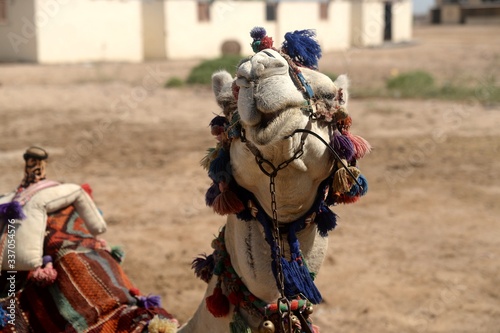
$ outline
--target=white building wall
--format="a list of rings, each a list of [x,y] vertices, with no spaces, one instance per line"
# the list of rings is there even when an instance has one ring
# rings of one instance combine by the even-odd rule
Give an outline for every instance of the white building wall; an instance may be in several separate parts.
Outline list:
[[[412,40],[413,26],[413,17],[412,0],[404,0],[393,3],[392,28],[392,42],[406,42]]]
[[[366,0],[352,0],[352,19],[351,24],[352,34],[352,46],[360,47],[369,46],[375,46],[380,45],[384,42],[383,35],[385,23],[384,18],[384,4],[382,1]]]
[[[34,62],[37,60],[37,30],[35,24],[36,20],[34,6],[34,0],[24,0],[20,1],[7,1],[7,22],[0,24],[0,60],[15,62],[19,61]]]
[[[251,39],[249,33],[254,26],[265,26],[270,36],[274,30],[274,24],[265,21],[265,2],[220,1],[216,1],[211,5],[209,22],[198,22],[197,1],[170,0],[165,2],[166,46],[167,59],[206,58],[220,57],[222,43],[227,40],[234,40],[240,43],[243,54],[251,54]]]
[[[349,13],[350,5],[347,1],[339,0],[332,1],[329,10],[329,21],[319,21],[319,4],[315,2],[281,2],[278,6],[277,21],[266,21],[265,1],[216,1],[211,5],[210,12],[211,16],[209,21],[203,22],[198,22],[197,1],[171,0],[165,2],[165,28],[166,54],[168,59],[203,58],[211,58],[220,56],[222,43],[227,40],[234,40],[241,44],[243,55],[253,54],[250,45],[252,40],[249,33],[254,26],[263,26],[275,42],[275,46],[279,47],[283,41],[285,32],[304,29],[315,29],[320,43],[324,52],[348,48],[350,40],[350,17]]]
[[[165,23],[164,16],[164,1],[144,1],[143,4],[142,18],[143,32],[143,50],[145,59],[165,59],[166,55]]]
[[[99,61],[116,61],[139,62],[143,60],[142,21],[142,7],[140,1],[132,0],[113,1],[105,0],[35,0],[35,9],[38,15],[42,15],[46,18],[38,24],[38,62],[45,63]]]

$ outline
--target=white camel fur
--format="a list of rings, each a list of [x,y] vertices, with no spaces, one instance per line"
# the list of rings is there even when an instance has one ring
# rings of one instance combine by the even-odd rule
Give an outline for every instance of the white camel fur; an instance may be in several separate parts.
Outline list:
[[[276,166],[292,157],[299,147],[302,134],[292,135],[294,130],[305,128],[310,123],[310,129],[329,142],[328,127],[321,123],[309,121],[309,114],[303,110],[305,100],[302,92],[298,90],[289,75],[289,65],[278,51],[267,49],[242,62],[238,68],[236,80],[226,71],[216,72],[212,78],[213,88],[217,101],[227,114],[227,108],[237,108],[247,140],[256,147],[264,157]],[[316,138],[308,135],[303,146],[303,155],[278,172],[275,181],[278,222],[289,223],[304,215],[312,206],[320,183],[331,175],[335,162],[334,158],[328,148]],[[268,303],[275,302],[280,296],[271,267],[271,250],[265,239],[264,230],[258,220],[242,221],[232,214],[227,217],[225,240],[232,265],[248,289],[257,297]],[[251,192],[268,215],[272,217],[270,186],[270,178],[263,173],[255,161],[255,156],[241,139],[236,139],[231,142],[230,155],[232,173],[238,184]],[[217,319],[206,309],[205,298],[212,294],[216,281],[215,275],[209,283],[205,296],[194,315],[178,332],[187,333],[228,332],[234,309],[231,305],[230,315]],[[327,249],[328,239],[319,235],[315,225],[297,233],[303,255],[311,272],[318,273]],[[320,72],[301,67],[302,73],[312,88],[315,96],[324,96],[327,104],[341,87],[347,103],[347,77],[341,76],[334,82]],[[261,319],[244,312],[242,314],[253,332],[257,332]],[[239,88],[238,101],[233,95],[231,87],[234,80]],[[284,254],[289,252],[286,244]]]

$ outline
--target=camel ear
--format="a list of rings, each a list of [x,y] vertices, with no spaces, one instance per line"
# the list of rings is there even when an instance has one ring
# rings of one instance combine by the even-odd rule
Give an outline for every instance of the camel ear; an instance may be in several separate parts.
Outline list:
[[[224,70],[220,70],[222,71],[215,72],[212,76],[212,88],[217,100],[219,100],[220,95],[225,85],[230,84],[233,80],[232,76],[226,71]]]
[[[344,74],[341,75],[340,74],[334,82],[335,86],[339,89],[342,89],[343,94],[343,98],[345,102],[345,105],[347,105],[348,99],[349,78]]]
[[[226,70],[215,72],[212,76],[212,88],[216,98],[217,103],[222,109],[225,115],[227,116],[236,110],[237,104],[232,88],[233,80],[234,80],[230,74]]]

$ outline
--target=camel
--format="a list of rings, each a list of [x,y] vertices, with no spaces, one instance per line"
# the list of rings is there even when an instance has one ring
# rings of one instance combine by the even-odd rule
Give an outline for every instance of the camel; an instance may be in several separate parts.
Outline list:
[[[349,132],[350,119],[347,114],[348,80],[344,74],[333,81],[313,68],[318,64],[292,52],[291,45],[284,45],[285,51],[272,48],[264,31],[253,33],[256,54],[240,62],[235,78],[224,70],[212,75],[213,92],[224,113],[212,121],[212,133],[219,139],[218,148],[210,151],[204,162],[214,183],[207,193],[207,203],[219,214],[228,215],[225,227],[213,244],[215,251],[213,257],[200,258],[193,263],[196,273],[208,283],[206,294],[192,318],[178,331],[183,333],[214,332],[318,332],[311,321],[312,305],[321,302],[321,295],[310,278],[318,273],[324,259],[328,243],[327,233],[335,227],[335,214],[328,209],[329,204],[353,202],[366,191],[366,181],[355,166],[355,161],[370,150],[369,143]],[[296,33],[311,38],[309,30]],[[226,258],[230,258],[230,267],[220,268],[221,262],[228,266]],[[281,314],[271,309],[283,308]]]

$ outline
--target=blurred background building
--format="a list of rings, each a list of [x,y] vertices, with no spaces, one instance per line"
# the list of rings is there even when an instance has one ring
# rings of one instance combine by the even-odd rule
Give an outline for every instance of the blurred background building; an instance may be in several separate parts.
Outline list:
[[[255,26],[263,26],[275,41],[275,45],[280,45],[286,32],[303,29],[315,29],[324,52],[355,47],[377,46],[386,43],[394,43],[410,41],[412,37],[412,0],[203,0],[0,0],[0,61],[19,61],[43,63],[59,63],[97,61],[118,61],[139,62],[152,59],[187,59],[216,57],[224,53],[251,53],[249,31]]]
[[[444,24],[500,24],[500,0],[436,0],[436,5],[431,11],[431,22],[437,24],[441,23]]]

